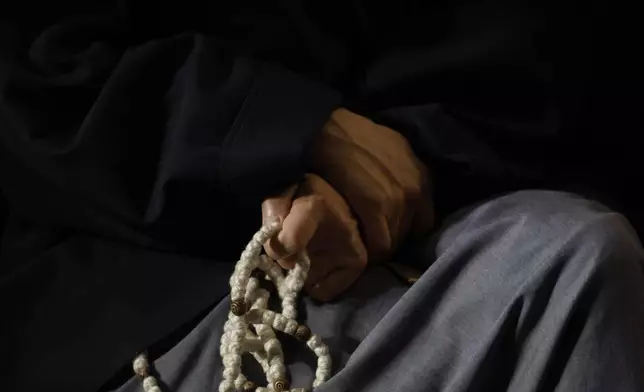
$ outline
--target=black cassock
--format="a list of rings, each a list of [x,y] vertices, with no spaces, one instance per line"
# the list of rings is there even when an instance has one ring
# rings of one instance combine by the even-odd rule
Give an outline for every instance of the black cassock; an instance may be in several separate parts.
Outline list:
[[[636,203],[642,200],[640,143],[642,87],[637,28],[626,10],[561,3],[536,8],[523,2],[489,3],[442,2],[434,4],[351,2],[310,4],[288,1],[277,4],[171,2],[150,7],[134,2],[33,4],[23,1],[0,6],[0,143],[1,248],[0,283],[2,353],[9,362],[3,369],[3,379],[25,390],[66,387],[85,391],[97,389],[143,348],[186,326],[226,294],[231,263],[259,224],[261,199],[298,180],[305,171],[308,143],[335,107],[343,106],[402,132],[433,170],[437,213],[442,217],[470,203],[516,189],[545,188],[574,191],[599,200],[626,214],[640,228],[644,217]]]

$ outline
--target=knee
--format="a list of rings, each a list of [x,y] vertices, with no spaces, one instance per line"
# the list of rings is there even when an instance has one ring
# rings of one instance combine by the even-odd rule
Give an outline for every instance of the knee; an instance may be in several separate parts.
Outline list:
[[[489,201],[456,216],[445,224],[432,248],[438,259],[445,260],[446,265],[454,259],[463,261],[455,264],[456,268],[462,267],[472,272],[473,279],[479,283],[498,284],[498,276],[503,276],[502,292],[508,292],[508,287],[514,287],[519,292],[531,292],[554,281],[564,282],[557,287],[566,287],[563,292],[570,293],[590,283],[621,292],[633,291],[635,286],[644,287],[643,270],[644,251],[634,230],[624,216],[610,210],[601,204],[568,193],[547,191],[522,191]],[[627,289],[624,281],[630,281]],[[469,263],[473,256],[476,262]]]
[[[625,217],[596,202],[568,193],[548,191],[524,191],[509,195],[498,201],[507,208],[503,214],[512,222],[512,230],[523,231],[523,238],[530,244],[541,249],[546,249],[558,254],[576,255],[573,257],[558,258],[568,263],[581,264],[576,267],[606,267],[599,270],[627,267],[632,270],[642,271],[642,259],[644,254],[637,234]]]
[[[611,254],[618,254],[641,257],[642,251],[638,236],[625,217],[594,201],[572,194],[563,192],[530,190],[513,193],[481,204],[450,221],[446,222],[437,245],[437,251],[440,255],[453,244],[474,241],[492,243],[505,254],[534,254],[544,252],[544,256],[551,253],[577,251],[581,250],[604,255]]]
[[[578,310],[569,317],[580,317],[593,308],[596,316],[612,314],[611,318],[625,317],[615,313],[619,309],[630,309],[634,306],[639,307],[644,299],[644,252],[637,234],[625,217],[595,202],[570,194],[554,192],[526,192],[513,196],[522,203],[515,205],[515,211],[520,218],[514,221],[513,226],[525,231],[523,238],[534,253],[529,250],[524,253],[525,259],[530,260],[521,270],[523,282],[531,282],[523,286],[527,296],[537,295],[552,296],[552,301],[563,309]]]

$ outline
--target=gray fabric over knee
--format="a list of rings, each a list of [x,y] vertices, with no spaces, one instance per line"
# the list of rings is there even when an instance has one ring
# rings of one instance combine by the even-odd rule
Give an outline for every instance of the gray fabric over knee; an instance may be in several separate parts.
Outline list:
[[[543,191],[528,191],[512,194],[480,205],[462,214],[442,230],[432,247],[438,257],[418,283],[400,300],[356,351],[348,365],[328,386],[329,390],[339,390],[398,391],[427,390],[431,391],[556,390],[559,385],[566,385],[567,391],[606,390],[618,386],[625,391],[643,390],[644,382],[641,377],[633,375],[633,369],[643,361],[644,337],[635,331],[644,324],[644,315],[639,305],[644,301],[641,270],[642,254],[641,246],[625,219],[600,205],[569,194]],[[606,358],[605,353],[588,355],[588,351],[605,345],[616,349]],[[581,369],[589,363],[597,364],[592,373],[572,369],[572,363]],[[598,317],[605,321],[601,326],[595,324]],[[612,317],[607,323],[603,315],[611,313]],[[584,337],[586,346],[578,346]],[[623,338],[619,345],[614,340]]]

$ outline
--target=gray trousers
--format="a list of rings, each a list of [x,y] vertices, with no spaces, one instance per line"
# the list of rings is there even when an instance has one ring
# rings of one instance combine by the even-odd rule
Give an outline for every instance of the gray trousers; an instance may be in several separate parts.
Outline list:
[[[417,283],[409,287],[385,267],[371,267],[347,294],[334,303],[318,304],[304,298],[301,318],[331,346],[336,374],[317,391],[415,392],[420,391],[644,391],[644,252],[634,232],[623,217],[595,203],[568,194],[544,191],[523,191],[484,203],[456,215],[427,242],[400,255],[398,261],[427,269]],[[154,362],[166,392],[186,392],[217,391],[222,368],[218,344],[229,303],[223,300],[185,339]],[[285,356],[293,387],[309,387],[313,376],[315,360],[302,344],[284,337]],[[117,390],[121,392],[143,391],[139,380],[133,378]],[[266,381],[250,361],[243,371],[258,383]]]

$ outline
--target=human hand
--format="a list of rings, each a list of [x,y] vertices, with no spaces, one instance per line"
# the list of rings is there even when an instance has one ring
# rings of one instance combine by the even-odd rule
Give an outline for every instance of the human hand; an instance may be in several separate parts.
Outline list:
[[[267,242],[264,247],[268,256],[276,260],[285,269],[293,268],[300,252],[306,251],[311,261],[311,268],[304,287],[310,296],[321,301],[331,300],[346,290],[362,274],[367,262],[367,252],[361,238],[357,223],[346,201],[331,185],[317,175],[309,174],[304,182],[298,186],[292,186],[280,196],[267,199],[262,205],[263,223],[276,218],[282,220],[282,229],[279,234]]]
[[[388,259],[400,244],[410,235],[425,235],[432,228],[434,219],[429,170],[415,155],[409,143],[403,135],[387,127],[344,109],[334,111],[314,142],[309,165],[346,199],[360,225],[361,234],[368,252],[369,263],[376,263]]]

